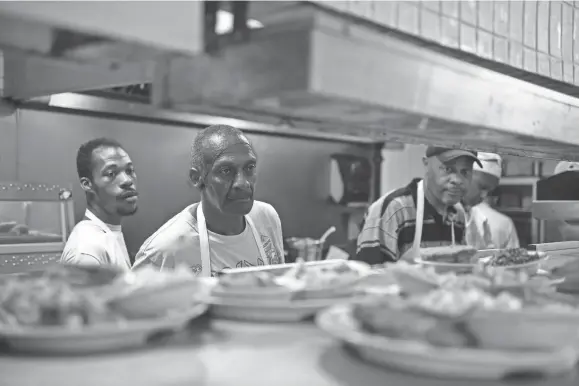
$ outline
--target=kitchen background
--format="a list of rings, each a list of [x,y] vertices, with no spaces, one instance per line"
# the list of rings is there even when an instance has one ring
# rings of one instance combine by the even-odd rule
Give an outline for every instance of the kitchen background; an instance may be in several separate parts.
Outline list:
[[[81,217],[85,207],[84,198],[77,182],[75,159],[77,149],[82,142],[100,136],[112,136],[125,145],[137,167],[141,195],[139,212],[126,221],[125,233],[129,250],[134,255],[144,240],[169,218],[187,205],[200,199],[197,191],[188,184],[187,176],[191,141],[199,129],[189,127],[148,123],[54,112],[24,109],[15,116],[0,119],[0,180],[49,183],[72,183],[77,222]],[[356,236],[355,226],[362,218],[365,207],[345,207],[329,202],[329,158],[335,153],[372,157],[373,145],[314,139],[281,137],[264,134],[249,134],[259,155],[259,176],[256,198],[271,203],[280,214],[285,236],[314,237],[321,235],[328,227],[335,225],[338,231],[328,239],[330,244],[341,245]],[[515,220],[523,244],[537,242],[542,235],[548,239],[557,238],[549,229],[531,218],[530,211],[535,181],[541,176],[549,175],[554,169],[555,161],[515,157],[506,157],[505,176],[497,193],[497,205]],[[403,149],[383,149],[382,156],[380,195],[406,184],[411,178],[422,175],[422,159],[425,147],[421,145],[405,145]]]

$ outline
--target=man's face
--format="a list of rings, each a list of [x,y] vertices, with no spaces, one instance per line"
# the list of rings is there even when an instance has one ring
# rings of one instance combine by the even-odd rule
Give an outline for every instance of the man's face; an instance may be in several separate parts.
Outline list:
[[[231,137],[217,138],[209,142],[215,145],[208,149],[207,157],[215,160],[207,165],[206,176],[204,180],[204,194],[209,203],[223,213],[242,215],[248,214],[252,209],[254,198],[254,190],[257,178],[256,171],[257,156],[248,141],[243,137]]]
[[[471,158],[464,156],[458,157],[443,164],[435,155],[434,157],[430,157],[425,160],[427,168],[426,174],[426,178],[429,189],[442,203],[448,206],[457,204],[463,197],[470,183],[472,177],[473,161]]]
[[[497,187],[499,183],[499,179],[492,175],[476,170],[478,171],[473,171],[472,179],[466,194],[463,200],[465,204],[469,206],[473,206],[477,205],[487,198],[489,194]]]
[[[110,215],[127,216],[133,215],[137,210],[137,206],[138,196],[136,183],[137,177],[131,159],[123,149],[114,147],[101,147],[94,150],[92,156],[92,173],[93,179],[91,185],[95,203]]]

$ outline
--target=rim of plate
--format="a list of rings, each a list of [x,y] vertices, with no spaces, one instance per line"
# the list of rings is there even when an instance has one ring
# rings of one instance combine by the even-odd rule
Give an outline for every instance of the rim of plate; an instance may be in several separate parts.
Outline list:
[[[431,357],[435,356],[440,359],[478,362],[482,364],[499,361],[504,358],[509,361],[511,365],[519,364],[523,365],[529,362],[542,360],[555,356],[561,357],[572,354],[577,355],[573,347],[567,347],[557,351],[515,352],[474,348],[446,347],[436,347],[423,342],[415,341],[408,341],[370,334],[354,329],[342,321],[347,318],[351,318],[351,305],[342,304],[333,306],[317,314],[315,318],[316,325],[321,329],[335,338],[357,346],[372,348],[385,352],[397,352],[424,357]]]
[[[178,324],[197,318],[206,312],[209,307],[207,303],[197,303],[191,307],[185,310],[176,310],[170,311],[163,316],[157,318],[129,320],[118,322],[109,322],[87,327],[70,329],[64,328],[60,326],[46,326],[30,328],[24,327],[0,326],[0,338],[12,338],[16,337],[29,338],[64,338],[81,337],[100,336],[104,334],[115,334],[125,332],[140,333],[158,329],[170,328]]]
[[[455,263],[437,262],[425,260],[420,257],[419,257],[414,260],[419,264],[426,265],[443,267],[464,268],[474,268],[479,263]]]
[[[205,300],[211,305],[232,307],[239,308],[246,308],[279,309],[301,309],[324,308],[341,303],[347,303],[355,301],[362,296],[350,296],[349,297],[322,299],[310,299],[302,300],[280,301],[259,301],[257,302],[237,299],[210,297]]]

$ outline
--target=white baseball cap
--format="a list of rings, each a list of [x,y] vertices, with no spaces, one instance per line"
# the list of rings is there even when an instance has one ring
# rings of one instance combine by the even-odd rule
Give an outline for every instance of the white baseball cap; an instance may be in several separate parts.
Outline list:
[[[561,161],[556,166],[554,171],[554,175],[569,171],[575,171],[579,172],[579,162]]]
[[[500,179],[502,175],[502,169],[503,163],[502,158],[499,154],[483,152],[478,152],[477,156],[481,163],[482,167],[477,164],[473,164],[473,170],[483,172],[491,175],[496,177]]]

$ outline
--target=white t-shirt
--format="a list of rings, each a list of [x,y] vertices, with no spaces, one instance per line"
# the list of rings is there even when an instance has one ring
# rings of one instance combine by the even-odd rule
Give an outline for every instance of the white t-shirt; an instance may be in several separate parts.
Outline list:
[[[112,265],[126,271],[130,270],[130,260],[125,241],[122,232],[121,226],[106,224],[101,222],[100,224],[92,220],[85,218],[74,227],[68,239],[61,257],[61,263],[85,265]]]
[[[261,261],[259,249],[251,229],[247,222],[243,232],[239,235],[227,236],[221,235],[208,231],[212,275],[224,269],[273,264],[280,264],[284,262],[283,245],[281,222],[277,213],[271,205],[263,202],[255,201],[251,211],[248,215],[253,221],[258,232],[267,258],[267,262]],[[202,270],[199,238],[197,222],[193,214],[197,210],[198,203],[187,207],[167,222],[145,241],[136,255],[134,269],[149,264],[162,268],[174,269],[177,265],[186,264],[195,274],[200,274]]]
[[[467,234],[467,241],[469,238],[468,233],[474,231],[482,232],[486,228],[490,233],[490,238],[493,245],[472,245],[480,249],[492,247],[496,249],[515,248],[520,247],[517,232],[512,219],[494,209],[485,202],[483,202],[471,208],[466,230]],[[484,239],[484,235],[477,238],[480,240]]]

